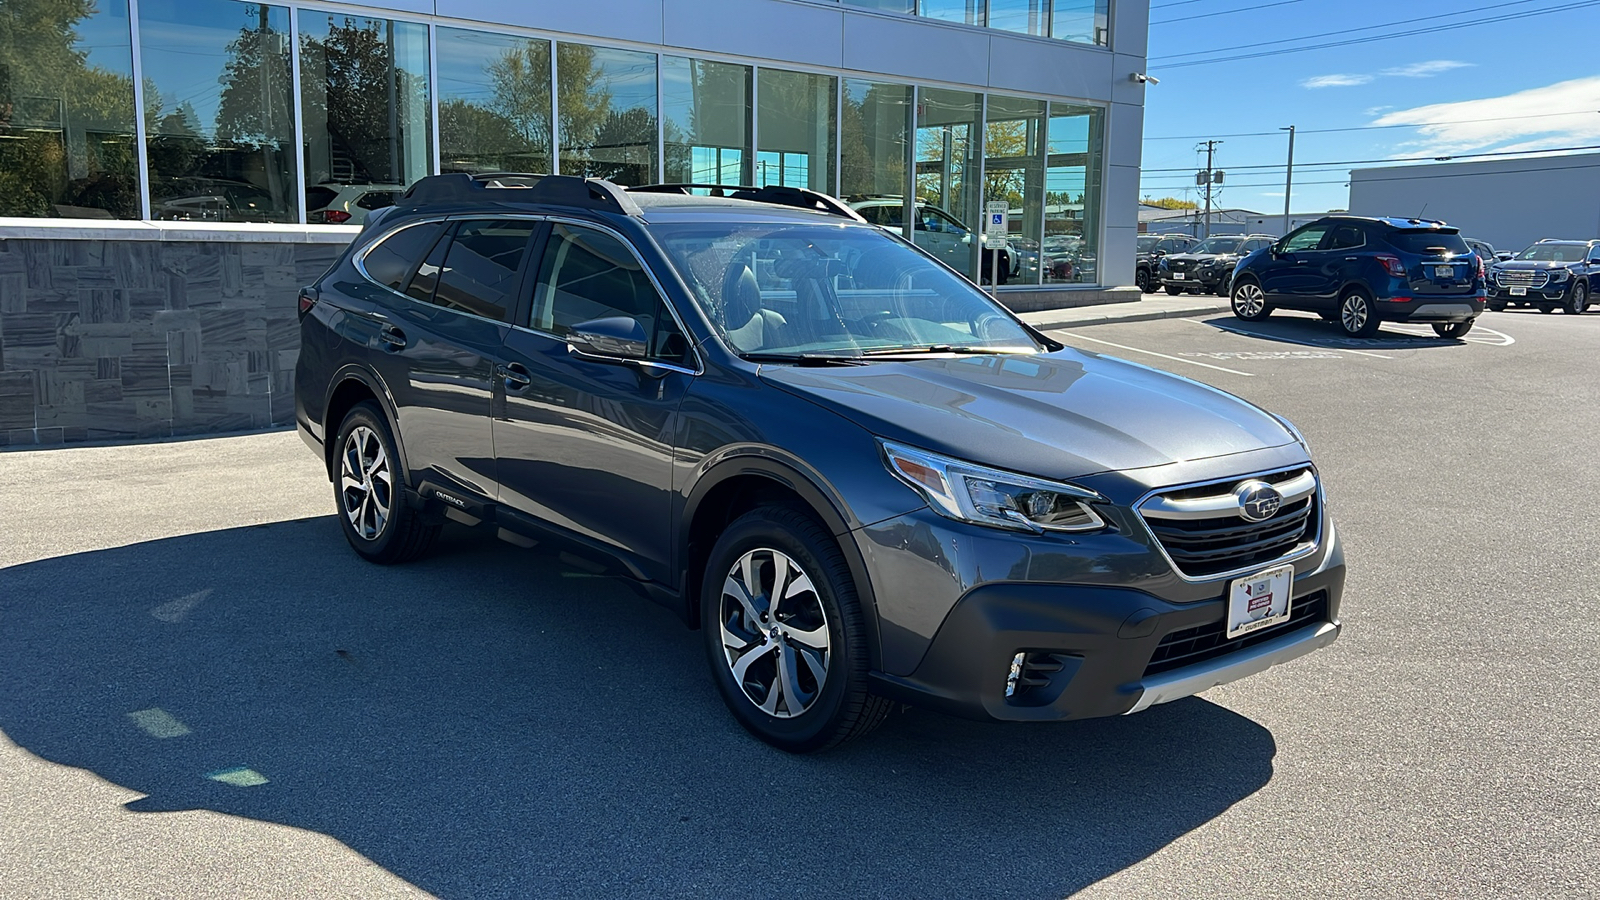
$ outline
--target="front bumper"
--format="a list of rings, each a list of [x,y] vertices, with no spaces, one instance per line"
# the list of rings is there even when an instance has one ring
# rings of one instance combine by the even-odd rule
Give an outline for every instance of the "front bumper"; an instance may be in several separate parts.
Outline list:
[[[1214,267],[1207,269],[1196,269],[1183,272],[1184,279],[1174,278],[1175,273],[1161,271],[1158,276],[1163,287],[1201,288],[1211,290],[1226,282],[1232,271],[1231,267],[1227,268]]]
[[[874,690],[890,698],[970,718],[1009,721],[1056,721],[1127,714],[1184,697],[1256,673],[1324,647],[1337,638],[1345,569],[1336,536],[1329,534],[1331,545],[1319,566],[1294,578],[1291,607],[1305,613],[1268,631],[1231,642],[1217,638],[1225,613],[1227,582],[1218,582],[1213,600],[1172,603],[1144,591],[1116,587],[1008,582],[985,584],[966,593],[944,621],[922,661],[909,676],[873,673]],[[1035,683],[1008,697],[1008,677],[1017,654],[1022,653]]]
[[[1576,281],[1570,278],[1564,281],[1549,284],[1542,288],[1527,287],[1524,294],[1513,295],[1510,288],[1496,285],[1490,288],[1490,297],[1497,302],[1514,303],[1559,302],[1565,300],[1572,284]]]

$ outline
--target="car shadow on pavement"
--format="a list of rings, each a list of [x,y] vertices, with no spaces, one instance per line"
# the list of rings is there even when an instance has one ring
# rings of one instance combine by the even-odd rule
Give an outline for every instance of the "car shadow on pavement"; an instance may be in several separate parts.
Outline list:
[[[1132,865],[1262,788],[1272,776],[1275,742],[1265,727],[1202,699],[1183,701],[1123,719],[1034,726],[982,724],[916,711],[897,714],[876,733],[831,753],[797,758],[761,745],[733,723],[707,676],[700,636],[619,584],[562,565],[555,557],[454,533],[424,562],[384,569],[355,559],[332,516],[185,536],[0,568],[0,730],[30,752],[148,795],[127,805],[141,811],[204,809],[326,833],[423,889],[445,897],[686,895],[1063,896]]]
[[[1314,314],[1295,314],[1280,311],[1265,319],[1247,322],[1229,314],[1200,320],[1207,325],[1245,337],[1326,349],[1365,350],[1444,350],[1460,348],[1475,341],[1470,331],[1467,339],[1437,337],[1429,325],[1382,322],[1376,335],[1369,338],[1351,337],[1344,333],[1338,324],[1324,320]]]

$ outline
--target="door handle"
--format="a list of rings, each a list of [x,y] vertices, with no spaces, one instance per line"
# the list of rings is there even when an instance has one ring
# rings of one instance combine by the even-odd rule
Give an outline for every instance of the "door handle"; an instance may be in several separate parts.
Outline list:
[[[380,341],[385,345],[385,349],[392,351],[404,350],[409,343],[403,331],[392,324],[383,326],[378,335]]]
[[[496,371],[497,375],[502,378],[508,391],[519,391],[525,389],[531,385],[531,375],[525,367],[517,363],[512,363],[505,365],[497,366]]]

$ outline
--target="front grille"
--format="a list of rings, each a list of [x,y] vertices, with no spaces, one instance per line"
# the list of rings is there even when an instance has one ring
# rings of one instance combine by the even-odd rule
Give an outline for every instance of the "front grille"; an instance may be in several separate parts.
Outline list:
[[[1513,286],[1541,288],[1548,284],[1549,278],[1548,272],[1539,270],[1503,270],[1496,273],[1497,284],[1502,287],[1509,287]]]
[[[1162,639],[1144,672],[1146,677],[1170,671],[1225,656],[1303,628],[1320,624],[1328,620],[1328,596],[1320,591],[1292,603],[1289,620],[1277,625],[1230,640],[1224,637],[1226,624],[1223,620],[1170,633]]]
[[[1302,468],[1216,485],[1170,490],[1159,494],[1157,498],[1180,505],[1186,501],[1229,501],[1236,485],[1249,481],[1263,481],[1276,486],[1310,483],[1311,488],[1298,497],[1287,496],[1278,513],[1262,522],[1252,522],[1244,518],[1236,506],[1205,517],[1177,517],[1172,513],[1151,508],[1152,501],[1145,501],[1140,510],[1148,527],[1181,573],[1195,579],[1268,564],[1315,540],[1320,518],[1312,470]]]
[[[1173,271],[1185,271],[1190,267],[1190,262],[1185,260],[1169,260],[1169,269]]]

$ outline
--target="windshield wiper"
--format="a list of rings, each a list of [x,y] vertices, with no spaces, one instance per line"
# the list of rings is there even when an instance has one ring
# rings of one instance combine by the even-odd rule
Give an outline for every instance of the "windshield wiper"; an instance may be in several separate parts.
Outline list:
[[[873,357],[938,354],[967,355],[991,355],[1014,354],[1025,351],[1020,348],[994,347],[962,345],[936,344],[932,345],[895,348],[876,348],[862,351],[863,356]]]
[[[803,367],[852,366],[863,365],[867,362],[860,353],[846,354],[837,354],[810,352],[792,354],[780,353],[746,353],[740,354],[742,358],[754,362],[788,363]]]

